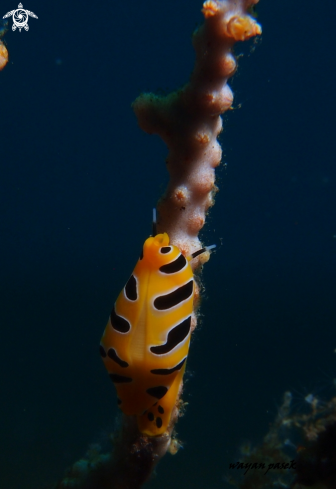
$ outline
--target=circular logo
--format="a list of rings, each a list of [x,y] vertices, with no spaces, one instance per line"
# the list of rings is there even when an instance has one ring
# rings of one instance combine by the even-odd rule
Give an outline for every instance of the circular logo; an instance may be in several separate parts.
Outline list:
[[[22,9],[16,9],[13,15],[13,20],[17,27],[19,28],[23,28],[26,24],[28,20],[28,15],[26,11]]]

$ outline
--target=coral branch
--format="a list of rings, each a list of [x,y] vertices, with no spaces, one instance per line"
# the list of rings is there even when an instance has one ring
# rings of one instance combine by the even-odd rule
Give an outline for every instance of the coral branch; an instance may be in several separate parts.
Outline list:
[[[202,11],[206,22],[193,34],[193,43],[196,53],[196,62],[190,81],[181,89],[166,96],[158,96],[151,93],[142,94],[132,103],[140,126],[147,133],[159,135],[168,146],[167,166],[170,176],[168,187],[158,206],[159,215],[158,232],[167,232],[172,242],[187,256],[202,247],[198,235],[204,224],[207,211],[213,204],[217,188],[215,184],[215,169],[221,162],[221,149],[217,138],[222,129],[221,115],[231,107],[233,100],[233,94],[227,83],[228,79],[236,71],[236,62],[231,52],[233,44],[237,41],[243,41],[261,33],[261,27],[247,12],[259,0],[229,0],[219,1],[209,0],[204,3]],[[204,253],[191,263],[194,270],[209,259],[209,253]],[[180,401],[178,397],[175,414],[171,417],[170,434],[178,418]],[[194,310],[192,321],[192,330],[196,328],[197,318]],[[199,290],[195,295],[195,310],[199,299]]]
[[[64,489],[68,488],[77,489],[139,489],[151,474],[153,469],[161,457],[166,453],[170,440],[168,435],[157,437],[150,437],[140,436],[137,429],[137,424],[134,417],[124,416],[122,429],[118,435],[113,440],[113,450],[112,454],[103,454],[99,453],[99,446],[91,447],[87,452],[86,457],[76,462],[68,471],[65,478],[61,482],[49,489]]]
[[[203,4],[204,24],[193,34],[193,42],[196,53],[196,64],[189,83],[179,90],[164,97],[149,93],[143,94],[135,100],[133,106],[141,128],[151,134],[158,134],[169,147],[167,162],[170,179],[167,190],[158,205],[159,216],[158,225],[158,232],[167,232],[172,243],[180,248],[184,255],[189,255],[202,246],[197,235],[204,225],[207,211],[213,204],[217,188],[215,184],[215,169],[221,162],[221,148],[216,138],[222,130],[222,121],[220,115],[231,107],[233,99],[232,91],[227,84],[227,79],[236,71],[236,62],[231,52],[232,47],[236,41],[243,41],[261,33],[261,27],[247,11],[259,0],[208,0]],[[98,457],[98,462],[86,461],[94,467],[85,483],[78,481],[77,486],[72,477],[73,487],[86,487],[124,489],[135,489],[141,486],[148,478],[157,462],[169,449],[173,454],[176,450],[177,442],[172,437],[174,426],[179,416],[181,407],[180,391],[167,433],[158,437],[148,437],[139,433],[134,418],[124,416],[121,437],[117,440],[113,457]],[[194,270],[209,259],[208,251],[192,261]],[[194,312],[192,324],[193,330],[196,325],[196,315]],[[57,488],[67,487],[63,480]],[[196,292],[196,301],[200,295]]]
[[[163,98],[152,94],[142,94],[135,101],[133,106],[141,128],[148,133],[158,134],[168,146],[169,150],[167,161],[167,167],[170,174],[170,180],[166,193],[159,204],[158,232],[167,232],[173,244],[178,246],[187,256],[201,247],[198,234],[205,222],[206,211],[214,204],[213,198],[216,191],[215,180],[215,169],[221,162],[221,148],[216,138],[222,129],[222,121],[220,115],[232,106],[233,94],[227,83],[228,78],[235,72],[236,62],[230,51],[235,41],[242,41],[261,33],[261,28],[251,16],[247,14],[247,8],[258,1],[217,1],[209,0],[204,3],[203,10],[206,22],[193,34],[193,42],[196,53],[196,64],[189,83],[181,89]],[[210,256],[202,257],[203,262]],[[195,268],[200,263],[196,261]]]

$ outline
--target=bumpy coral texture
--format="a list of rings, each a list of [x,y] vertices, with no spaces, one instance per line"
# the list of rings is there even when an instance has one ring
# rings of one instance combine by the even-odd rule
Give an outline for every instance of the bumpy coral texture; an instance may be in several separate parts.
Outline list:
[[[258,0],[242,1],[221,1],[209,0],[204,3],[202,11],[205,17],[205,23],[193,34],[193,43],[196,53],[196,64],[189,83],[178,91],[163,97],[150,94],[143,94],[137,98],[133,105],[141,128],[151,134],[157,134],[164,140],[168,147],[167,167],[170,174],[170,181],[165,194],[158,205],[159,214],[158,231],[168,233],[173,244],[179,247],[184,254],[188,255],[201,247],[198,235],[204,225],[207,211],[213,204],[216,191],[215,180],[215,168],[220,164],[222,151],[217,138],[222,129],[222,120],[220,116],[232,106],[233,94],[227,83],[228,78],[232,76],[236,68],[236,62],[230,50],[236,41],[243,41],[261,33],[261,27],[247,12]],[[195,270],[201,262],[209,260],[209,254],[204,254],[192,263]]]

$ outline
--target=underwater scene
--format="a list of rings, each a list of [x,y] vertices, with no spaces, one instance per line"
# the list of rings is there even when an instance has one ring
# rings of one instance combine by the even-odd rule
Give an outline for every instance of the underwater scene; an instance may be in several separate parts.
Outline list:
[[[0,489],[171,489],[272,489],[336,489],[336,225],[335,48],[334,23],[336,8],[334,0],[283,3],[249,0],[144,2],[71,1],[19,3],[3,0],[0,13],[1,150],[0,155],[0,387]],[[143,285],[134,270],[146,240],[153,234],[153,209],[158,207],[157,233],[169,233],[172,243],[160,242],[160,254],[174,252],[175,271],[186,270],[189,285],[195,273],[197,285],[179,300],[170,294],[171,306],[159,304],[156,309],[165,310],[191,299],[184,315],[173,320],[181,328],[163,332],[167,347],[146,345],[147,350],[168,357],[182,343],[186,348],[174,357],[172,367],[150,366],[152,374],[163,377],[159,390],[141,377],[142,388],[158,402],[155,417],[139,395],[125,389],[141,371],[137,363],[130,378],[121,374],[129,363],[116,349],[114,336],[101,337],[110,324],[121,336],[129,330],[117,301],[120,291],[132,302]],[[198,143],[216,151],[216,136],[222,148],[221,164],[216,168],[216,189],[212,183],[202,222],[199,200],[194,205],[192,225],[199,223],[201,246],[217,245],[193,258],[197,245],[171,245],[179,240],[171,223],[176,213],[164,209],[161,198],[167,186],[174,158],[184,166],[180,174],[174,169],[179,220],[190,203],[184,184],[194,127],[211,96],[192,100],[187,83],[194,68],[196,48],[200,68],[194,72],[203,81],[206,66],[210,73],[208,80],[216,103],[215,64],[207,61],[218,46],[212,38],[192,36],[196,29],[203,35],[203,20],[233,52],[220,67],[235,97],[231,102],[229,88],[221,99],[223,128],[220,132],[218,114],[211,112]],[[166,127],[165,101],[155,112],[151,104],[172,99],[172,118]],[[169,424],[165,448],[144,452],[163,437]],[[128,425],[131,411],[134,398],[139,405],[135,425]],[[192,301],[197,302],[197,329],[190,335],[193,325]],[[218,32],[215,27],[219,10],[227,7]],[[129,477],[128,463],[135,466],[136,478]],[[129,428],[142,436],[126,439]],[[162,123],[161,138],[151,128]],[[116,373],[111,373],[109,361],[119,364]],[[184,127],[188,118],[191,128],[185,137]],[[209,176],[199,178],[206,188]],[[154,299],[159,282],[151,288]],[[183,393],[179,394],[184,368]],[[175,398],[164,398],[175,389]],[[172,273],[165,261],[164,273]]]

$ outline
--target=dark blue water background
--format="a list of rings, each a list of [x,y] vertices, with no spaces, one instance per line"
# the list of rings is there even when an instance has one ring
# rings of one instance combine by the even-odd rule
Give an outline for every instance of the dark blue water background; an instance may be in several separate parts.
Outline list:
[[[164,144],[140,131],[130,104],[142,90],[171,90],[186,82],[193,65],[191,33],[202,19],[200,1],[93,2],[29,0],[24,6],[40,18],[29,20],[30,32],[8,32],[6,36],[11,62],[0,75],[1,105],[0,136],[0,389],[0,489],[39,489],[62,475],[65,468],[83,455],[90,443],[105,443],[117,420],[115,393],[98,355],[98,343],[114,300],[133,268],[143,242],[150,232],[151,210],[167,183]],[[166,456],[149,488],[224,489],[228,463],[239,459],[239,446],[247,440],[257,443],[267,431],[285,390],[295,388],[298,401],[324,383],[324,396],[333,395],[327,384],[335,375],[336,288],[335,49],[334,23],[336,8],[334,0],[281,3],[262,0],[257,9],[264,31],[261,41],[236,46],[236,54],[244,53],[231,84],[235,93],[235,107],[242,107],[224,116],[223,165],[218,172],[219,193],[203,234],[205,242],[219,244],[203,275],[207,293],[202,306],[202,323],[191,343],[185,398],[189,403],[186,415],[178,424],[179,435],[186,445],[176,457]],[[16,7],[15,1],[1,1],[1,16]]]

